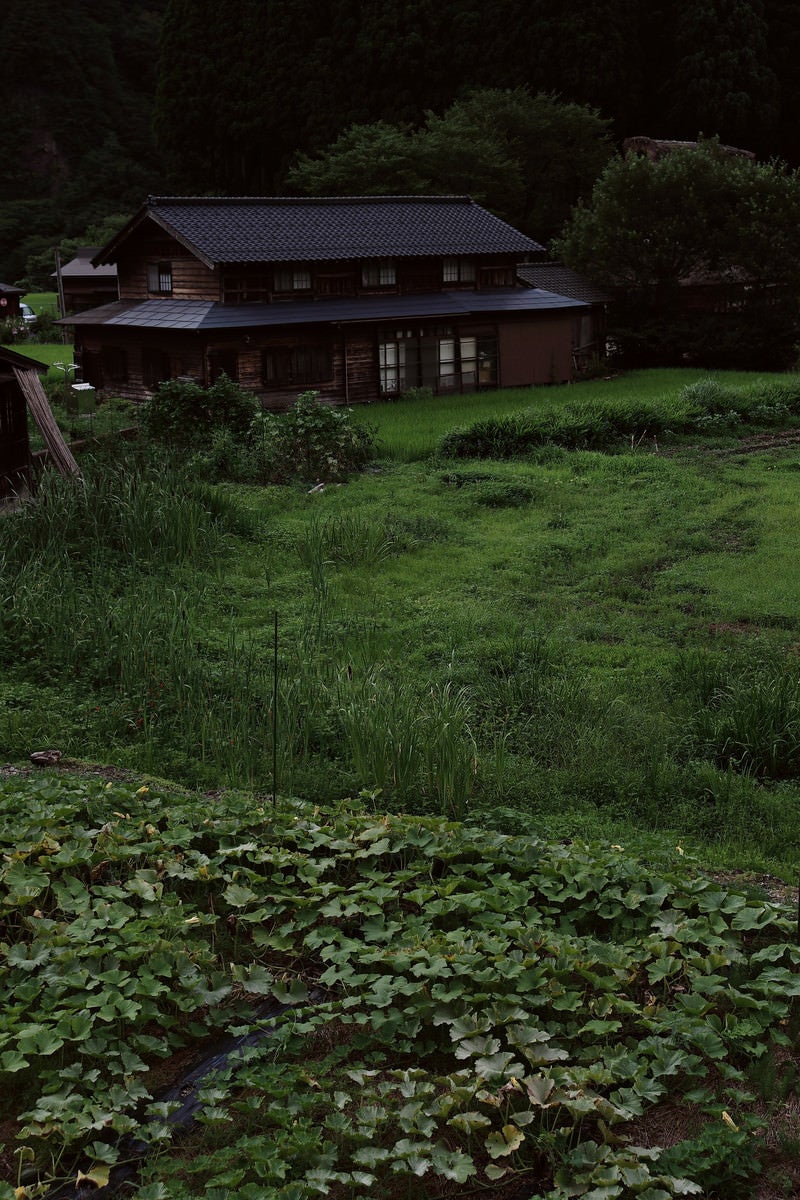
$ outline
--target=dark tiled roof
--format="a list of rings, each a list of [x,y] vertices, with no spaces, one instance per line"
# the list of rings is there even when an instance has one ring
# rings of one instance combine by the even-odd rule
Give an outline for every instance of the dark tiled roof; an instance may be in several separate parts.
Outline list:
[[[24,294],[24,289],[18,288],[4,283],[0,283],[0,294],[12,295],[16,295],[20,296]]]
[[[548,262],[522,265],[517,268],[517,276],[530,287],[547,289],[590,304],[611,302],[612,297],[594,285],[591,281],[559,263]]]
[[[336,260],[393,257],[503,253],[525,254],[541,252],[543,247],[464,196],[427,197],[231,198],[150,197],[142,210],[93,260],[97,263],[114,261],[118,246],[144,219],[151,218],[210,266],[217,264]]]
[[[229,305],[208,301],[173,300],[121,301],[65,318],[64,324],[192,330],[239,329],[300,324],[369,322],[426,317],[460,317],[477,314],[549,311],[584,307],[583,302],[539,289],[510,288],[472,292],[450,292],[317,301],[302,300],[271,304],[261,303]]]

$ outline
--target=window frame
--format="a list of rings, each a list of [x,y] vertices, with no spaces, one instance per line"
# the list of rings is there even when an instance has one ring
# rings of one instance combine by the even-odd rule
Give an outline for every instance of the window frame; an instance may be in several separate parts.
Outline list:
[[[366,260],[361,263],[361,288],[370,290],[387,289],[397,286],[397,265],[394,258],[384,258],[382,259]]]
[[[129,370],[128,353],[125,347],[115,345],[103,345],[100,352],[101,367],[104,383],[119,384],[126,384],[129,380]]]
[[[172,295],[173,291],[173,279],[172,262],[159,260],[147,262],[147,288],[148,294],[161,296]]]
[[[274,345],[262,347],[261,356],[261,382],[266,387],[304,386],[331,382],[333,375],[333,358],[331,348],[327,343],[305,343],[296,345]]]
[[[437,394],[474,391],[497,386],[499,354],[497,333],[470,331],[442,325],[428,328],[383,328],[378,331],[377,358],[379,387],[382,395],[394,396],[414,387],[429,387]]]
[[[159,384],[172,378],[172,363],[169,353],[160,347],[148,346],[143,346],[141,350],[141,370],[142,382],[145,389],[151,392],[157,390]],[[162,374],[165,367],[167,374]]]
[[[291,294],[295,292],[311,292],[313,284],[311,269],[288,267],[273,269],[273,284],[275,293]]]
[[[240,356],[238,349],[231,347],[220,347],[207,350],[206,356],[207,360],[207,373],[208,383],[211,387],[220,377],[224,373],[230,381],[238,383],[239,379]]]
[[[442,284],[454,283],[474,285],[477,281],[477,271],[474,259],[464,256],[445,256],[442,262]]]

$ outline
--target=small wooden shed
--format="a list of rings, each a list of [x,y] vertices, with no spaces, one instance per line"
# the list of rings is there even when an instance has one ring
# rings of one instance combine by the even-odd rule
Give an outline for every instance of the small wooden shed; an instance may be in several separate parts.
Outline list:
[[[47,369],[43,364],[5,347],[0,347],[0,502],[31,494],[34,484],[27,418],[29,409],[45,441],[47,457],[62,475],[80,475],[79,469],[69,448],[64,441],[48,403],[39,375],[45,373]]]
[[[15,318],[19,316],[21,298],[24,293],[23,289],[0,282],[0,321],[10,318]]]
[[[31,372],[35,377],[38,365],[30,359],[4,347],[0,347],[0,502],[8,498],[28,493],[32,490],[31,456],[28,433],[26,398],[15,371]]]

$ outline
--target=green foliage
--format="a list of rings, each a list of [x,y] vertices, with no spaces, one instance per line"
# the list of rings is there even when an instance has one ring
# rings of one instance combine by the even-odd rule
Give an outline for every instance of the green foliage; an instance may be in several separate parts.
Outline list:
[[[444,457],[503,459],[526,455],[547,443],[572,449],[633,450],[658,440],[722,430],[734,430],[743,426],[764,427],[788,425],[800,415],[800,385],[793,375],[740,387],[725,383],[711,376],[681,388],[677,395],[648,399],[631,398],[620,402],[582,400],[557,406],[529,408],[500,417],[484,419],[465,429],[454,429],[440,440],[437,451]]]
[[[320,401],[318,392],[308,391],[301,394],[288,412],[279,414],[260,412],[253,419],[249,433],[256,478],[261,482],[280,483],[298,479],[304,482],[324,482],[341,480],[366,464],[375,452],[374,438],[368,428],[353,421],[351,409],[331,406]]]
[[[242,436],[248,430],[259,405],[253,394],[241,388],[223,373],[217,381],[207,389],[194,382],[175,379],[161,383],[142,409],[141,424],[144,431],[157,442],[174,447],[204,447],[220,431]]]
[[[158,60],[156,48],[164,0],[144,0],[132,10],[120,0],[111,0],[101,12],[83,0],[77,0],[67,23],[53,0],[34,0],[33,5],[12,0],[0,12],[0,143],[6,168],[0,188],[0,279],[50,287],[54,267],[53,248],[65,239],[80,239],[83,244],[100,244],[84,234],[90,226],[105,222],[110,213],[131,212],[161,177],[150,125],[150,114]],[[62,93],[71,96],[70,106],[60,102]]]
[[[681,737],[682,750],[689,756],[707,758],[721,767],[773,781],[800,776],[800,673],[792,660],[765,662],[756,660],[713,665],[711,675],[701,670],[697,679],[691,666],[679,671],[686,695],[692,702]]]
[[[739,146],[750,148],[758,145],[765,128],[774,128],[777,122],[779,99],[779,85],[771,57],[766,6],[741,0],[726,4],[716,0],[702,0],[678,7],[675,34],[677,57],[669,117],[695,135],[699,113],[703,116],[704,128]]]
[[[740,1128],[730,1119],[730,1125],[719,1118],[708,1122],[698,1136],[681,1142],[667,1149],[661,1156],[659,1164],[661,1169],[672,1175],[687,1175],[702,1186],[703,1195],[729,1197],[733,1200],[746,1200],[753,1195],[754,1182],[762,1174],[762,1158],[764,1148],[751,1127],[757,1123],[751,1119],[743,1122]]]
[[[709,1185],[738,1185],[758,1169],[759,1145],[753,1134],[704,1134],[668,1155],[626,1142],[625,1127],[683,1093],[688,1113],[720,1112],[746,1061],[782,1033],[798,985],[793,913],[682,867],[639,862],[619,847],[485,833],[441,820],[374,815],[352,800],[327,812],[295,800],[261,805],[250,795],[175,795],[158,784],[47,776],[0,779],[0,888],[5,912],[0,1045],[6,1111],[46,1181],[60,1174],[52,1165],[82,1149],[96,1164],[113,1161],[115,1139],[129,1132],[161,1148],[171,1137],[151,1068],[217,1030],[259,1034],[261,998],[272,995],[288,1008],[240,1060],[202,1080],[200,1123],[185,1154],[179,1145],[160,1155],[147,1173],[173,1197],[231,1188],[280,1200],[346,1187],[356,1197],[427,1177],[431,1185],[519,1181],[557,1199],[601,1189],[607,1200],[635,1195],[700,1195]]]
[[[590,201],[576,209],[556,248],[567,262],[605,286],[625,291],[615,308],[610,332],[630,363],[697,361],[709,366],[786,367],[793,359],[793,332],[797,319],[800,206],[800,180],[796,172],[776,163],[760,164],[728,155],[713,139],[700,143],[696,149],[677,149],[655,161],[636,155],[612,160],[596,182]],[[686,313],[680,295],[686,284],[715,287],[724,312]]]
[[[779,872],[797,855],[798,790],[792,773],[774,784],[765,770],[746,775],[688,737],[710,694],[670,682],[678,646],[707,651],[715,689],[734,680],[719,671],[737,642],[761,663],[796,642],[797,565],[792,553],[796,447],[745,457],[730,436],[719,453],[684,445],[679,454],[659,454],[639,433],[634,446],[622,435],[615,455],[544,445],[516,462],[380,464],[355,476],[346,488],[250,487],[198,484],[196,453],[178,474],[165,469],[155,445],[116,445],[125,462],[82,460],[86,484],[68,485],[47,477],[38,503],[5,515],[0,525],[0,578],[3,582],[0,735],[7,757],[24,758],[36,746],[58,744],[66,754],[150,770],[202,787],[247,786],[271,792],[276,748],[279,788],[331,802],[355,791],[380,788],[384,807],[459,813],[509,832],[531,822],[559,837],[592,830],[624,843],[633,829],[673,829],[675,838],[699,839],[710,859]],[[551,406],[588,396],[596,406],[644,412],[697,373],[663,373],[542,392]],[[679,409],[727,423],[731,403],[790,404],[795,378],[767,380],[750,393],[730,376],[692,388]],[[364,416],[405,420],[415,440],[428,406],[396,403],[369,407]],[[280,614],[277,745],[273,741],[272,613]],[[435,405],[439,422],[458,410]]]
[[[541,94],[534,97],[521,88],[515,90],[481,89],[451,105],[440,117],[430,111],[422,128],[392,126],[382,122],[350,128],[319,156],[302,155],[287,177],[291,188],[313,195],[445,193],[466,193],[537,238],[547,239],[560,228],[573,204],[586,195],[611,153],[607,124],[595,111]]]

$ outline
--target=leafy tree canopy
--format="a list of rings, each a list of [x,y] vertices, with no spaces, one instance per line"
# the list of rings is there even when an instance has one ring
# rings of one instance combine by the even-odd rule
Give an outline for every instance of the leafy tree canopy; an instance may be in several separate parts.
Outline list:
[[[682,311],[681,291],[689,281],[736,287],[737,304],[752,345],[779,337],[784,344],[778,354],[787,354],[790,331],[796,328],[800,290],[800,175],[779,163],[758,164],[749,159],[728,154],[713,138],[694,147],[677,149],[658,160],[633,156],[613,158],[597,181],[588,202],[578,206],[555,248],[565,262],[605,286],[627,291],[626,301],[615,306],[616,319],[636,328],[654,319],[668,322]],[[717,336],[729,342],[733,321],[717,322]]]
[[[320,155],[301,154],[286,178],[291,189],[313,195],[418,193],[423,192],[468,193],[514,224],[543,240],[559,230],[576,200],[585,195],[612,153],[608,123],[589,107],[563,103],[548,95],[531,96],[525,89],[480,89],[451,105],[441,116],[429,111],[421,129],[380,123],[352,126]]]
[[[623,286],[647,293],[701,272],[748,274],[757,283],[791,282],[800,276],[800,175],[777,163],[759,164],[743,157],[731,156],[712,138],[693,148],[679,148],[656,161],[641,156],[614,157],[595,184],[589,201],[578,206],[557,246],[567,263],[608,286]]]

